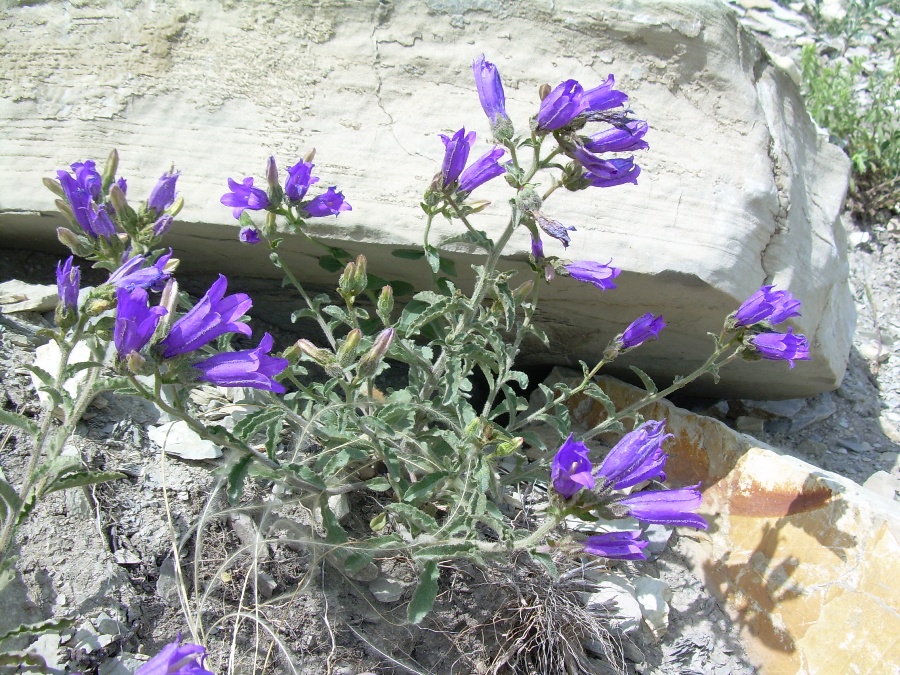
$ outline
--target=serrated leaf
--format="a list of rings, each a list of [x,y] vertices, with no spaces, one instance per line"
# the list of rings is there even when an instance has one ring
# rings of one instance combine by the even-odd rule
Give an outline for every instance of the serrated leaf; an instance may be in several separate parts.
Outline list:
[[[422,259],[425,255],[424,250],[418,249],[395,249],[390,253],[395,257],[408,260],[417,260]]]
[[[227,476],[227,483],[226,494],[231,504],[238,503],[242,495],[245,480],[250,466],[253,461],[253,455],[246,455],[238,460],[228,471]]]
[[[584,391],[585,395],[599,402],[604,408],[608,416],[614,416],[616,413],[615,405],[608,395],[594,382],[589,382]]]
[[[303,480],[311,484],[316,489],[326,491],[327,486],[313,470],[304,465],[292,464],[288,464],[286,468],[294,473]]]
[[[326,532],[326,541],[331,544],[342,544],[347,542],[349,538],[347,534],[332,511],[328,503],[328,496],[324,494],[319,498],[319,507],[322,520],[322,524]]]
[[[37,435],[38,431],[38,426],[27,418],[20,414],[0,409],[0,423],[16,427],[22,429],[28,433],[33,437]]]
[[[0,665],[7,666],[13,666],[32,665],[43,669],[47,669],[47,664],[43,657],[36,653],[32,652],[27,652],[23,650],[17,650],[19,651],[0,652]]]
[[[417,482],[412,484],[402,497],[403,502],[409,504],[413,504],[418,501],[424,500],[431,496],[437,484],[447,476],[447,472],[441,471],[429,474]]]
[[[430,533],[437,531],[440,527],[435,519],[414,506],[404,503],[394,503],[387,505],[386,510],[392,513],[401,519],[408,525],[419,531]]]
[[[432,561],[425,564],[419,578],[418,583],[408,606],[408,619],[411,624],[419,624],[432,609],[437,596],[440,571],[437,561]]]
[[[441,259],[438,251],[434,246],[426,245],[424,250],[424,254],[427,262],[431,268],[433,273],[437,274],[440,268]]]
[[[641,380],[647,392],[652,395],[657,393],[658,389],[652,379],[643,371],[639,368],[633,365],[629,367]]]
[[[70,379],[79,372],[91,368],[102,368],[104,364],[94,361],[83,361],[66,366],[64,372],[63,379],[68,380]]]
[[[71,488],[98,484],[121,479],[126,477],[126,475],[115,471],[102,471],[98,472],[82,471],[73,473],[69,473],[53,481],[46,489],[44,494],[49,494],[54,492]]]
[[[36,636],[49,631],[61,631],[67,629],[75,624],[75,618],[63,617],[61,618],[55,618],[29,624],[22,624],[0,635],[0,642],[17,635],[23,635]]]
[[[455,543],[453,544],[440,544],[423,547],[414,551],[413,556],[416,560],[427,562],[439,562],[452,560],[456,558],[476,559],[481,557],[478,550],[477,546],[471,543]]]
[[[38,378],[45,386],[51,387],[55,384],[55,380],[52,375],[38,366],[31,364],[24,364],[24,367],[38,377]]]

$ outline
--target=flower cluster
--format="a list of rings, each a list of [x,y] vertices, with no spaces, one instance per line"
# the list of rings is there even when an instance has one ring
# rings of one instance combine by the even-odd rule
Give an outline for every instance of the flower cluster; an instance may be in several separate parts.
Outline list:
[[[767,285],[762,287],[747,299],[734,314],[728,318],[727,327],[732,332],[743,331],[743,341],[750,354],[769,360],[787,360],[793,369],[795,360],[810,360],[809,346],[805,336],[793,333],[793,328],[788,328],[787,334],[773,331],[774,326],[794,316],[800,316],[799,310],[801,302],[792,296],[788,291],[776,290],[773,285]]]
[[[274,157],[270,157],[267,162],[266,178],[268,185],[268,191],[254,185],[254,177],[245,177],[240,183],[228,177],[229,192],[223,195],[220,200],[223,205],[231,207],[233,218],[240,219],[245,210],[256,211],[265,210],[271,213],[280,213],[300,220],[310,217],[326,217],[353,209],[334,185],[324,192],[309,199],[305,198],[311,186],[319,182],[319,178],[311,174],[314,166],[310,159],[302,160],[287,169],[287,176],[282,186]],[[239,237],[242,242],[253,245],[262,241],[259,230],[246,224],[241,230]]]
[[[676,489],[638,492],[625,496],[612,497],[611,492],[628,489],[650,480],[665,481],[664,469],[667,457],[661,445],[673,435],[665,433],[665,422],[648,421],[627,434],[613,447],[597,469],[593,468],[587,446],[570,435],[557,452],[551,464],[551,482],[556,493],[567,500],[572,500],[582,489],[595,492],[598,497],[605,500],[609,509],[619,517],[629,515],[645,522],[676,526],[687,526],[703,529],[707,527],[706,521],[693,511],[701,504],[701,496],[697,486]],[[630,559],[644,559],[641,549],[647,544],[639,539],[640,532],[635,531],[605,533],[590,537],[585,544],[585,552],[610,558]]]

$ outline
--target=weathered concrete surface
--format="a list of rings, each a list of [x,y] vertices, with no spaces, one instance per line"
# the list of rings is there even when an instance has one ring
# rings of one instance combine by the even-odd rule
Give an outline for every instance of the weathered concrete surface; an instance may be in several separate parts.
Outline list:
[[[631,361],[664,380],[703,362],[709,345],[704,336],[764,282],[787,288],[804,301],[804,314],[795,326],[810,337],[814,360],[790,370],[782,363],[730,365],[714,395],[802,398],[836,386],[844,372],[854,320],[839,213],[847,182],[847,160],[821,139],[807,117],[796,89],[718,0],[678,3],[654,1],[428,0],[296,3],[195,0],[104,2],[82,0],[7,7],[0,19],[0,245],[45,246],[53,239],[52,199],[39,180],[77,159],[104,159],[111,146],[119,149],[132,200],[148,194],[156,178],[173,163],[183,172],[178,186],[188,202],[170,241],[189,262],[183,272],[223,272],[251,277],[275,277],[263,251],[238,247],[229,210],[218,204],[228,177],[262,176],[266,156],[276,154],[282,169],[315,145],[322,185],[338,184],[355,210],[315,225],[316,233],[355,252],[366,251],[375,273],[425,283],[426,265],[391,258],[392,247],[420,244],[423,226],[418,200],[439,166],[443,148],[435,134],[467,126],[485,140],[489,132],[473,86],[470,63],[482,51],[497,64],[504,78],[510,113],[522,131],[537,108],[537,86],[573,77],[593,86],[612,71],[638,117],[649,119],[651,149],[640,154],[641,185],[554,195],[544,211],[577,229],[568,253],[573,259],[612,260],[624,270],[617,291],[605,293],[567,279],[558,280],[542,294],[542,318],[553,342],[553,353],[532,359],[569,363],[597,358],[610,338],[642,312],[664,313],[669,325],[664,339],[635,351]],[[478,223],[489,232],[501,231],[508,195],[501,180],[475,194],[495,201]],[[309,282],[333,283],[302,241],[289,241],[285,248]],[[522,260],[530,247],[524,231],[512,239],[510,258]],[[457,232],[436,222],[434,238]],[[553,241],[547,253],[563,254]]]
[[[844,675],[848,673],[895,673],[900,671],[900,592],[896,582],[900,573],[900,505],[839,476],[765,446],[711,418],[695,415],[663,401],[642,409],[646,419],[665,419],[674,440],[666,445],[668,483],[677,487],[700,483],[704,501],[699,511],[710,523],[709,531],[678,530],[692,540],[691,553],[693,568],[740,626],[743,642],[764,675]],[[575,424],[591,427],[606,417],[602,407],[589,399],[579,399],[570,406]],[[611,378],[601,378],[601,385],[619,409],[639,400],[641,391]],[[565,374],[554,372],[547,381],[564,381]]]

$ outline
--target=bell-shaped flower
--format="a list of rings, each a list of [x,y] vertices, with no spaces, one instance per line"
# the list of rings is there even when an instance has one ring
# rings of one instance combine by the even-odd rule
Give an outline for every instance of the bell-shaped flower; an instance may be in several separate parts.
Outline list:
[[[102,196],[102,178],[100,174],[96,169],[96,163],[92,160],[87,160],[83,162],[76,162],[71,165],[76,180],[80,187],[86,191],[94,201],[99,202]]]
[[[149,341],[153,335],[162,316],[168,312],[164,307],[157,306],[150,308],[148,302],[148,292],[139,286],[130,290],[121,287],[116,290],[117,305],[113,339],[119,360],[125,360],[130,354],[140,351]]]
[[[605,166],[585,171],[583,178],[591,187],[611,187],[629,183],[637,184],[637,180],[641,172],[640,167],[634,163],[634,157],[627,158],[614,158],[604,161]]]
[[[616,285],[613,280],[622,272],[619,268],[612,267],[609,263],[605,264],[594,261],[577,261],[564,266],[564,268],[570,277],[583,282],[593,284],[602,291],[615,289]]]
[[[801,303],[789,291],[775,290],[773,285],[768,285],[760,288],[743,303],[734,315],[734,323],[736,327],[748,327],[761,322],[766,321],[773,325],[780,323],[793,316],[800,316],[799,310]]]
[[[155,237],[160,237],[167,233],[171,227],[175,219],[169,214],[162,214],[155,222],[153,226],[153,233]]]
[[[285,183],[284,192],[288,199],[293,202],[301,201],[305,196],[310,186],[318,182],[320,178],[312,176],[312,170],[315,165],[310,162],[301,161],[287,169],[288,177]]]
[[[594,477],[603,479],[603,488],[611,486],[615,490],[621,490],[651,479],[666,480],[663,470],[668,456],[662,449],[662,445],[667,439],[672,438],[672,434],[665,434],[665,421],[648,421],[623,436],[607,455],[596,472]]]
[[[584,109],[584,103],[582,99],[584,89],[576,80],[570,79],[558,84],[541,102],[536,119],[536,131],[548,132],[562,128],[574,120]]]
[[[650,339],[656,339],[661,330],[666,326],[662,316],[655,316],[651,313],[647,313],[631,323],[619,337],[624,348],[632,348],[637,346]]]
[[[240,293],[224,296],[227,286],[227,278],[220,274],[218,279],[192,309],[174,323],[167,336],[161,342],[163,357],[169,358],[196,350],[228,332],[236,332],[249,337],[252,332],[250,326],[240,320],[253,304],[248,294]]]
[[[342,193],[336,191],[336,187],[333,186],[328,188],[326,192],[315,197],[307,204],[303,207],[307,214],[312,217],[323,217],[332,215],[336,216],[341,212],[353,210],[351,206],[344,198]]]
[[[74,256],[70,256],[65,262],[58,263],[56,270],[56,276],[59,301],[62,308],[63,312],[71,312],[76,310],[80,285],[80,268],[73,265]]]
[[[168,253],[163,255],[151,266],[145,268],[146,258],[141,255],[136,255],[128,259],[116,270],[110,276],[107,282],[119,288],[124,288],[130,291],[137,287],[148,288],[161,291],[170,275],[165,268],[172,256],[171,248]]]
[[[630,560],[640,560],[647,559],[642,550],[648,545],[647,541],[640,539],[640,531],[621,531],[604,533],[588,537],[584,544],[584,549],[586,553],[611,559]]]
[[[474,131],[467,134],[463,126],[451,138],[441,133],[440,137],[445,145],[445,152],[441,168],[442,187],[446,188],[456,182],[466,165],[471,147],[477,137]]]
[[[561,242],[566,249],[571,242],[568,232],[577,230],[574,226],[566,226],[558,221],[546,217],[540,212],[534,212],[533,215],[535,221],[542,230],[551,237]]]
[[[459,177],[458,192],[467,194],[486,182],[505,173],[505,168],[497,162],[506,152],[502,147],[496,146],[465,169]]]
[[[626,94],[613,88],[615,81],[614,75],[610,74],[605,82],[598,86],[589,90],[584,91],[581,98],[583,107],[582,114],[585,114],[589,120],[593,118],[595,113],[600,113],[614,108],[623,106],[628,99]]]
[[[172,205],[175,200],[175,195],[176,183],[179,176],[179,172],[170,171],[162,175],[152,190],[146,206],[160,214]]]
[[[589,457],[589,451],[586,445],[574,439],[574,434],[570,434],[568,438],[558,450],[551,464],[551,480],[555,491],[568,500],[583,488],[593,489],[595,482]]]
[[[265,190],[253,187],[253,177],[245,177],[241,184],[228,177],[229,192],[222,196],[220,200],[222,204],[233,208],[232,213],[234,218],[240,218],[241,213],[246,209],[253,210],[263,210],[269,206],[269,200]]]
[[[180,644],[180,636],[176,641],[167,645],[157,654],[135,671],[135,675],[216,675],[211,671],[207,670],[204,666],[206,651],[201,645],[188,643]]]
[[[226,387],[247,387],[285,394],[285,387],[273,379],[288,367],[289,363],[287,359],[270,356],[268,353],[273,345],[273,337],[266,332],[257,348],[216,354],[192,366],[201,371],[199,380]]]
[[[785,360],[789,362],[791,368],[794,368],[794,360],[811,360],[808,344],[805,335],[793,334],[793,328],[789,328],[787,333],[764,333],[751,336],[748,341],[750,346],[763,358],[769,360]]]
[[[495,65],[485,59],[484,55],[480,55],[473,63],[473,71],[476,87],[481,105],[490,122],[492,130],[496,136],[502,136],[504,131],[512,131],[512,125],[505,108],[505,94],[499,73]]]
[[[252,227],[241,227],[239,234],[239,239],[241,242],[253,245],[261,242],[262,241],[258,230]]]
[[[629,495],[615,502],[615,506],[626,510],[629,515],[645,522],[654,523],[670,526],[687,526],[699,529],[707,529],[708,525],[703,517],[693,512],[700,506],[702,499],[698,485],[670,490],[644,491]]]
[[[622,124],[591,135],[584,145],[585,149],[594,153],[621,152],[632,151],[649,148],[648,143],[642,139],[648,130],[648,122],[641,120],[628,120]]]

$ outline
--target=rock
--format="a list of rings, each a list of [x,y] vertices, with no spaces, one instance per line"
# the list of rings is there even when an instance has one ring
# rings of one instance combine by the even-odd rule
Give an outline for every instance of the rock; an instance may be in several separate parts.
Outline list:
[[[792,422],[790,432],[795,433],[824,420],[828,418],[835,413],[837,409],[837,405],[830,393],[825,393],[810,403],[811,404],[797,415]]]
[[[853,452],[862,454],[871,452],[872,448],[871,444],[865,441],[858,441],[847,439],[839,439],[838,444],[842,447]]]
[[[407,587],[407,584],[392,578],[384,576],[379,576],[378,578],[369,583],[369,589],[377,600],[386,603],[390,603],[398,601],[403,595]]]
[[[260,185],[267,156],[274,147],[281,171],[315,145],[319,186],[338,185],[354,210],[310,223],[312,233],[368,258],[370,272],[430,288],[431,273],[422,261],[399,262],[390,251],[421,244],[424,227],[419,201],[439,167],[444,149],[437,135],[465,126],[480,134],[476,154],[485,151],[490,134],[472,82],[471,63],[482,51],[497,64],[505,83],[508,108],[521,133],[538,108],[537,87],[573,77],[592,87],[612,72],[636,116],[650,120],[649,150],[637,156],[643,171],[639,185],[553,196],[543,210],[559,221],[577,227],[568,256],[614,262],[622,271],[616,292],[600,293],[593,287],[560,276],[542,294],[540,321],[549,334],[552,353],[530,344],[527,356],[531,363],[596,362],[611,338],[644,312],[666,313],[666,334],[615,361],[613,373],[637,365],[662,381],[694,369],[708,357],[707,332],[718,333],[725,317],[765,282],[789,289],[804,302],[802,316],[791,324],[809,337],[813,360],[796,364],[735,362],[723,369],[719,386],[702,377],[693,393],[717,397],[803,398],[837,387],[847,363],[855,312],[848,285],[845,235],[839,217],[848,181],[849,160],[811,124],[796,86],[721,1],[611,0],[595,13],[581,0],[429,3],[394,0],[391,13],[377,22],[377,0],[355,3],[326,0],[287,14],[275,0],[255,2],[252,25],[238,6],[225,8],[213,0],[192,0],[190,12],[166,6],[104,4],[103,21],[93,21],[93,6],[69,6],[62,21],[58,2],[27,3],[8,13],[0,67],[16,75],[0,82],[0,108],[5,132],[0,142],[0,184],[4,185],[0,245],[55,247],[60,218],[47,216],[53,205],[40,180],[74,161],[92,157],[103,165],[96,134],[118,147],[132,202],[143,200],[170,162],[181,170],[186,205],[166,239],[197,274],[223,273],[254,292],[254,310],[287,327],[295,298],[277,286],[281,277],[262,249],[239,244],[232,213],[219,203],[229,177],[255,176]],[[279,251],[308,284],[335,287],[336,277],[317,266],[304,240],[287,234]],[[507,222],[508,188],[500,179],[478,189],[493,204],[478,216],[477,226],[497,238]],[[768,12],[753,11],[777,33],[801,32],[795,13],[779,14],[777,4]],[[524,272],[531,238],[523,228],[511,238],[506,264]],[[245,35],[259,50],[259,59],[236,59],[224,34]],[[460,245],[447,255],[456,261],[460,286],[471,285],[471,250]],[[271,92],[299,58],[305,67],[287,95],[273,98]],[[459,233],[461,228],[437,219],[431,229],[432,242]],[[93,52],[116,52],[117,68],[97,70]],[[170,39],[132,26],[178,25]],[[554,241],[547,241],[548,255],[568,255]],[[69,48],[75,42],[94,45],[90,54]],[[310,32],[312,12],[321,31]],[[284,34],[300,36],[284,46]]]
[[[794,418],[807,404],[807,399],[787,399],[785,400],[767,401],[745,400],[739,401],[740,409],[744,410],[747,414],[768,419],[777,417],[786,418]]]
[[[889,500],[895,500],[898,492],[900,492],[900,478],[882,470],[879,470],[871,475],[862,486],[866,489],[876,493]]]
[[[642,538],[649,543],[643,550],[648,559],[653,560],[666,549],[674,529],[658,524],[649,524],[644,526]]]
[[[637,599],[640,606],[644,622],[651,634],[654,642],[658,642],[665,633],[668,627],[669,603],[672,597],[672,592],[668,585],[662,580],[645,576],[638,576],[633,581]]]
[[[59,369],[62,355],[58,344],[54,341],[50,341],[36,348],[33,364],[48,373],[51,377],[55,377]],[[82,369],[77,372],[64,383],[63,387],[74,399],[78,396],[89,377],[89,369]],[[90,347],[85,341],[81,341],[70,352],[68,363],[70,365],[95,361]],[[44,404],[48,403],[50,399],[49,395],[39,389],[45,385],[37,375],[31,372],[31,380],[40,401]],[[57,408],[60,413],[61,408]]]
[[[171,555],[166,557],[160,567],[159,574],[156,586],[157,593],[169,607],[181,607],[180,590],[180,586],[173,557]]]
[[[32,284],[16,280],[11,280],[0,283],[0,309],[4,314],[27,311],[44,312],[55,309],[58,301],[58,291],[56,285],[44,285]]]
[[[591,574],[593,583],[600,588],[595,593],[586,594],[585,601],[585,606],[588,610],[596,613],[605,620],[609,621],[612,627],[624,633],[629,633],[639,627],[643,616],[634,585],[624,577],[617,574]]]
[[[740,416],[735,419],[735,428],[740,432],[752,434],[758,434],[763,432],[765,428],[764,420],[757,417],[747,416]]]
[[[222,451],[219,446],[201,437],[188,426],[186,422],[176,421],[149,428],[148,433],[149,439],[168,454],[191,460],[216,459],[222,457]]]

